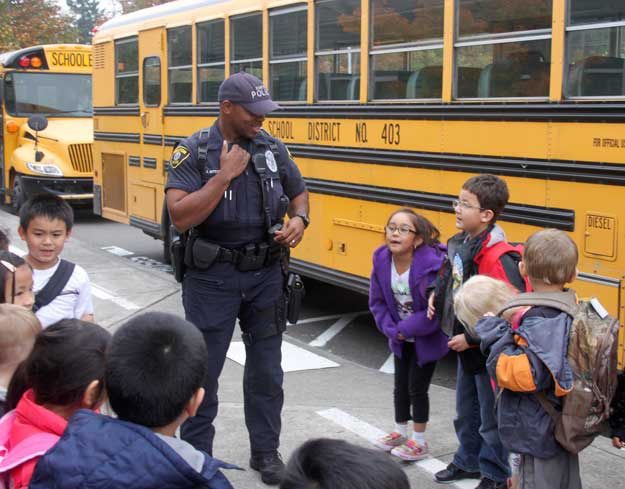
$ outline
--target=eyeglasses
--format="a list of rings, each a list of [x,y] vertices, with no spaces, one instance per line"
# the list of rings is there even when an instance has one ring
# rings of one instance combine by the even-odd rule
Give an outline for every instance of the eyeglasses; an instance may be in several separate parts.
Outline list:
[[[414,229],[412,229],[407,226],[399,226],[399,227],[395,225],[390,224],[392,225],[387,225],[385,228],[387,234],[391,235],[393,234],[397,231],[402,236],[406,236],[410,233],[418,234],[417,233]]]
[[[456,199],[452,201],[452,207],[455,209],[459,207],[466,210],[475,209],[477,209],[481,211],[485,210],[485,209],[479,206],[474,206],[465,201],[461,201]]]
[[[9,262],[4,260],[0,260],[0,264],[6,268],[9,272],[14,273],[16,272],[16,267],[12,264]]]

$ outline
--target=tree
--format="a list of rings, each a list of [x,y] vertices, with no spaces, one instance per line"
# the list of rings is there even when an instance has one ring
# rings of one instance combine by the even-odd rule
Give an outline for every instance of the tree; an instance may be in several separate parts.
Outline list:
[[[126,14],[131,12],[153,6],[163,4],[173,0],[118,0],[122,8],[122,13]]]
[[[75,19],[74,25],[78,33],[78,41],[85,44],[91,43],[92,30],[103,18],[103,12],[99,9],[97,0],[66,0],[67,6],[74,15]]]
[[[72,24],[72,20],[70,16],[63,14],[58,4],[53,0],[0,0],[0,52],[41,44],[76,42],[77,34]]]

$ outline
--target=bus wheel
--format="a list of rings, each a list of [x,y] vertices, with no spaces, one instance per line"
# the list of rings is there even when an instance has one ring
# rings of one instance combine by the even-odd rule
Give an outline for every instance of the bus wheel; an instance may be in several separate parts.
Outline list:
[[[12,194],[11,199],[11,206],[13,213],[17,215],[21,207],[26,200],[26,196],[21,180],[21,176],[15,176],[13,184]]]

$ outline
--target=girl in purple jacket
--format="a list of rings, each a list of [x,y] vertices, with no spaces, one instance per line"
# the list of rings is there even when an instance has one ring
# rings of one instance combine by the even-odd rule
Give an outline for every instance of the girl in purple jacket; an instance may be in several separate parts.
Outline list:
[[[437,319],[427,319],[427,307],[426,288],[433,282],[445,256],[445,247],[438,242],[439,232],[433,224],[410,209],[396,210],[390,217],[385,228],[385,244],[374,252],[370,287],[369,306],[379,329],[388,339],[389,347],[394,355],[395,374],[394,400],[396,429],[373,443],[378,447],[408,461],[420,460],[428,455],[428,445],[424,438],[429,414],[429,404],[428,391],[437,360],[443,357],[448,351],[448,338],[441,330]],[[408,422],[411,418],[413,423],[412,436],[408,436]]]

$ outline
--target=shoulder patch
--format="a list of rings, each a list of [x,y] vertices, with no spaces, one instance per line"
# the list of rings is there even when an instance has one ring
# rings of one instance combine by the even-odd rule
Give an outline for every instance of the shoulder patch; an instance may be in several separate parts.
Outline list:
[[[178,146],[174,151],[171,158],[170,164],[171,168],[176,168],[190,156],[189,150],[183,146]]]

